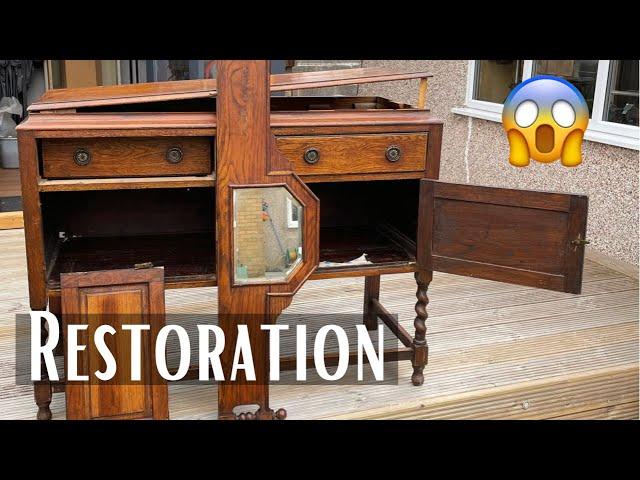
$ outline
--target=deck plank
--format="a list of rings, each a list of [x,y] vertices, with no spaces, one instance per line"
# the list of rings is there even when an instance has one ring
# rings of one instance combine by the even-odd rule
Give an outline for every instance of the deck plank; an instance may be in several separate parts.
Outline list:
[[[430,346],[430,360],[425,372],[425,386],[415,387],[410,384],[411,365],[407,362],[398,363],[398,385],[277,385],[271,388],[272,407],[286,407],[291,419],[314,418],[382,418],[405,419],[465,418],[473,419],[506,418],[601,419],[638,418],[638,280],[588,260],[585,266],[583,292],[580,296],[445,274],[436,272],[429,294],[430,299],[427,340]],[[0,269],[3,273],[0,279],[0,418],[33,419],[35,410],[31,385],[15,384],[15,314],[28,312],[25,250],[23,230],[0,230]],[[360,277],[313,281],[305,284],[285,314],[307,314],[310,322],[323,320],[321,314],[359,314],[362,308],[363,282]],[[170,414],[173,419],[216,419],[217,386],[179,383],[170,385]],[[409,332],[413,331],[415,282],[411,273],[384,276],[381,285],[381,301]],[[217,291],[213,287],[166,291],[166,302],[168,314],[216,313]],[[64,419],[64,394],[55,394],[51,406],[55,419]],[[178,362],[177,346],[169,342],[168,365]],[[282,351],[293,349],[292,338],[284,337]],[[186,330],[195,329],[196,319],[184,318]],[[292,376],[294,372],[285,372],[282,377]]]

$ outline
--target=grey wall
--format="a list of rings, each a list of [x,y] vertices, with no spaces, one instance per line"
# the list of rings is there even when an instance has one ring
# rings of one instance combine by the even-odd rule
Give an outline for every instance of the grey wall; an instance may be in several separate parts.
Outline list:
[[[544,164],[532,161],[528,168],[515,168],[508,163],[508,142],[500,123],[453,114],[451,108],[464,105],[468,61],[375,61],[365,60],[363,67],[386,67],[397,70],[408,69],[423,69],[435,74],[429,83],[427,107],[444,120],[444,128],[441,165],[441,180],[504,187],[560,191],[570,193],[583,193],[589,195],[588,237],[592,242],[589,248],[623,261],[638,265],[639,159],[638,151],[588,141],[584,141],[582,165],[571,169],[562,167],[559,162]],[[415,104],[417,100],[418,80],[412,81],[363,85],[358,88],[358,95],[379,95],[398,101]]]

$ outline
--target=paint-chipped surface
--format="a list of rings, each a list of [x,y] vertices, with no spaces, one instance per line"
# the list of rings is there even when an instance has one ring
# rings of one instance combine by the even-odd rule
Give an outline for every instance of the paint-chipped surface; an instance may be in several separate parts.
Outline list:
[[[430,80],[426,106],[445,122],[442,147],[441,180],[503,187],[548,190],[589,195],[588,237],[592,243],[589,247],[620,260],[639,265],[639,201],[639,157],[637,151],[594,142],[585,141],[583,145],[583,163],[575,168],[565,168],[558,162],[543,164],[533,161],[529,167],[519,168],[511,166],[508,161],[508,142],[500,123],[462,116],[451,112],[451,108],[464,106],[468,61],[363,61],[363,67],[385,67],[398,70],[411,69],[424,69],[434,74],[434,78]],[[412,81],[364,85],[359,88],[359,95],[379,95],[395,100],[415,104],[417,100],[418,80]]]

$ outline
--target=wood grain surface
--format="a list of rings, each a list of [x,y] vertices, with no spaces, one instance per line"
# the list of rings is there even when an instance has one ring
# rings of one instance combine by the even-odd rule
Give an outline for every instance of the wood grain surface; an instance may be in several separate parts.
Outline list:
[[[585,196],[444,183],[428,180],[421,180],[421,228],[423,235],[419,235],[418,264],[432,270],[453,273],[580,294],[585,245],[576,245],[572,242],[585,238],[586,230],[587,200]]]
[[[161,137],[157,138],[89,138],[80,140],[76,139],[47,139],[42,141],[43,177],[48,178],[132,177],[194,175],[206,175],[211,173],[211,140],[207,138],[181,137],[174,138]],[[80,148],[90,154],[90,162],[85,165],[78,165],[74,160],[74,155]],[[183,156],[179,163],[170,163],[166,157],[168,149],[179,148]]]
[[[46,110],[67,109],[118,104],[139,103],[216,97],[218,88],[216,78],[195,80],[160,82],[49,90],[40,99],[29,106],[28,111],[33,112]],[[273,92],[278,91],[295,90],[354,84],[426,78],[432,75],[426,72],[398,72],[382,68],[356,68],[327,71],[292,73],[271,75],[269,90]]]
[[[155,369],[154,351],[157,334],[164,324],[164,273],[162,268],[141,270],[115,270],[104,272],[73,273],[61,275],[62,295],[62,312],[65,324],[88,324],[88,329],[82,335],[81,344],[87,345],[86,349],[78,354],[78,374],[89,376],[89,382],[66,382],[66,397],[67,419],[77,420],[98,419],[134,419],[141,418],[168,419],[168,386]],[[111,325],[116,331],[116,335],[105,337],[105,343],[114,356],[116,363],[116,374],[110,381],[101,381],[95,377],[94,371],[104,370],[104,362],[92,342],[96,328],[105,324]],[[131,340],[122,330],[122,325],[131,323],[149,323],[151,330],[142,332],[141,363],[141,381],[131,381]]]
[[[284,156],[292,163],[294,170],[300,175],[318,175],[378,173],[415,172],[423,171],[425,167],[428,135],[424,133],[408,134],[390,134],[315,136],[283,136],[277,138],[277,146]],[[400,158],[394,162],[388,160],[385,155],[387,148],[396,147],[400,149]],[[309,149],[315,149],[319,155],[319,160],[315,163],[311,164],[304,160],[304,154]]]

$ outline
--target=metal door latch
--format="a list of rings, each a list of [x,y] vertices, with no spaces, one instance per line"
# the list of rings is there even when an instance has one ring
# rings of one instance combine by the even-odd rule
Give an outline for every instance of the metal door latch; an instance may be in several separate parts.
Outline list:
[[[578,236],[578,238],[570,242],[574,246],[574,250],[578,247],[583,247],[591,243],[590,241],[582,238],[580,234],[580,236]]]

